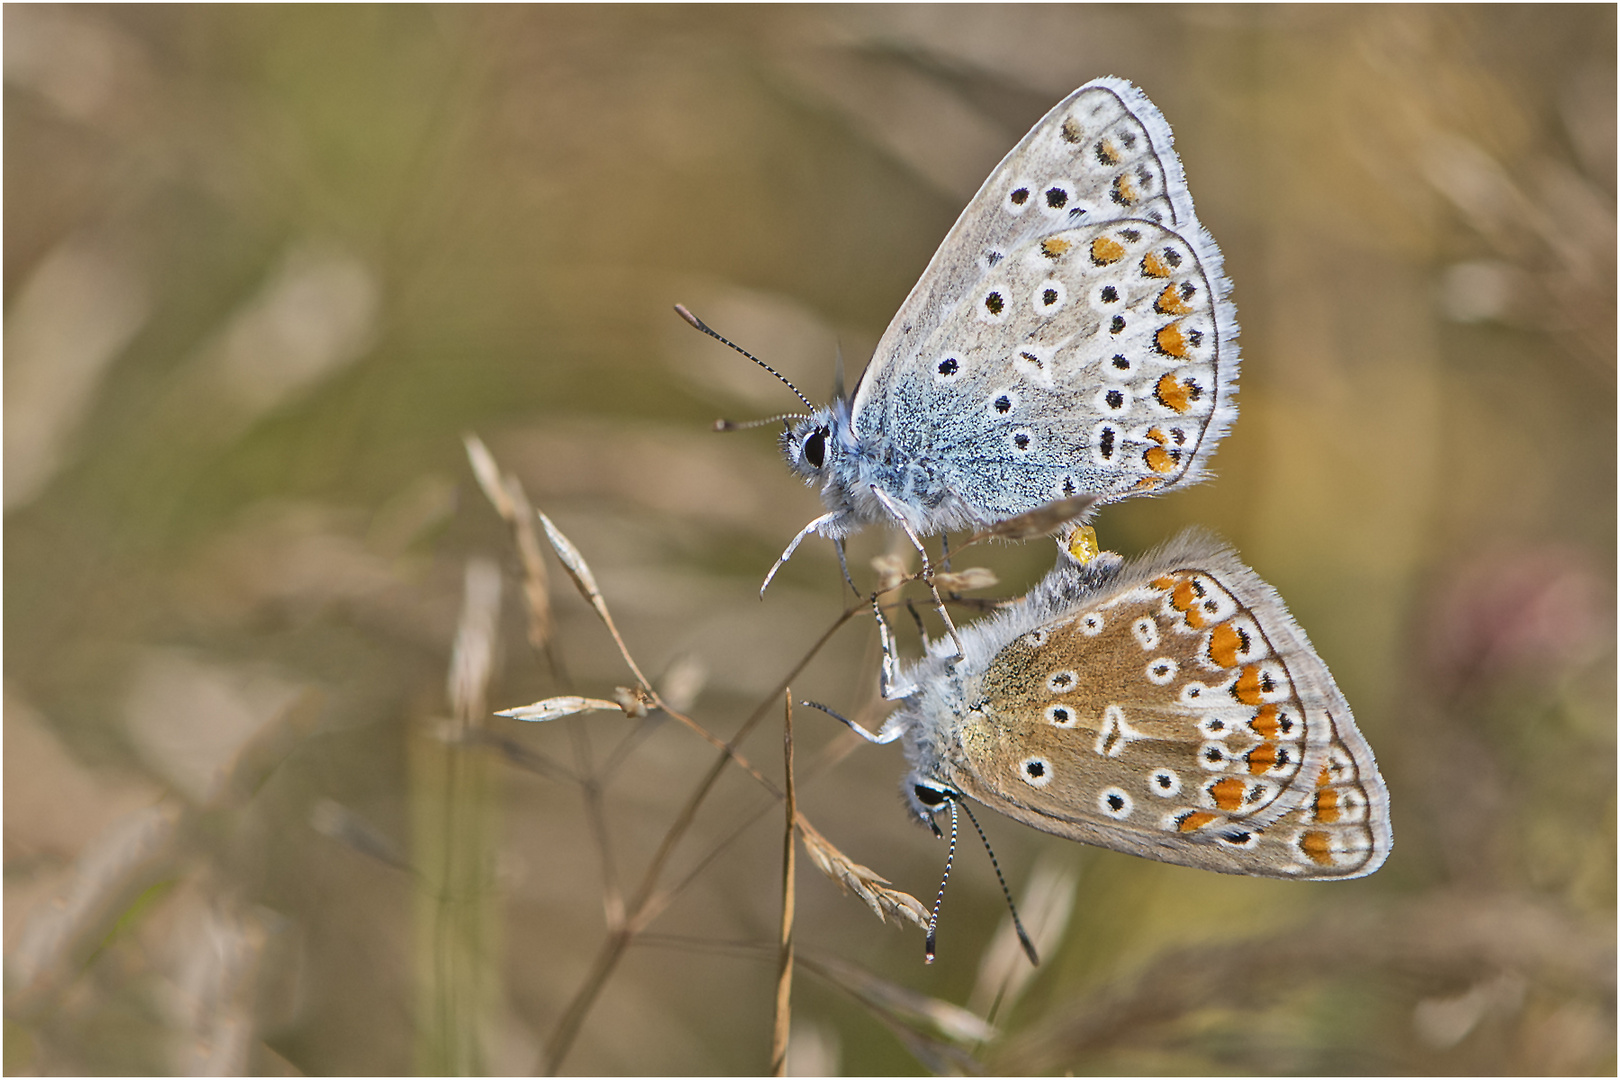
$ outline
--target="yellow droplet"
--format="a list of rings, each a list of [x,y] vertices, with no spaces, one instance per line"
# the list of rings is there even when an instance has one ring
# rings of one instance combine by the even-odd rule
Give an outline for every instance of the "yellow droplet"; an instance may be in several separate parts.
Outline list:
[[[1100,554],[1100,545],[1094,528],[1088,525],[1081,525],[1074,528],[1069,534],[1065,542],[1065,550],[1081,565],[1087,565]]]

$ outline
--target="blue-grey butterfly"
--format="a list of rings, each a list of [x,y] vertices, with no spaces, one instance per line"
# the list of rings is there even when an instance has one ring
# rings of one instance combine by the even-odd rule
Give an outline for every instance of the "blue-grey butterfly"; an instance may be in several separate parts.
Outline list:
[[[1100,503],[1177,488],[1201,479],[1213,448],[1236,416],[1237,327],[1218,248],[1195,216],[1167,122],[1145,95],[1124,80],[1104,77],[1085,84],[1053,108],[999,164],[963,212],[882,337],[853,394],[795,420],[780,439],[788,464],[805,482],[819,485],[828,512],[806,526],[778,559],[778,568],[809,533],[839,539],[874,521],[897,522],[916,538],[953,529],[990,527],[1033,514],[1046,531]]]
[[[1348,879],[1372,873],[1391,848],[1388,796],[1374,759],[1332,677],[1274,590],[1226,548],[1205,534],[1190,531],[1155,553],[1129,564],[1109,552],[1083,563],[1065,550],[1049,576],[1021,600],[959,632],[964,656],[956,660],[946,639],[935,642],[928,656],[897,673],[885,623],[884,695],[903,702],[876,735],[850,725],[874,742],[902,741],[912,768],[903,786],[911,810],[927,824],[938,810],[966,796],[1044,831],[1117,851],[1227,873],[1297,879]]]

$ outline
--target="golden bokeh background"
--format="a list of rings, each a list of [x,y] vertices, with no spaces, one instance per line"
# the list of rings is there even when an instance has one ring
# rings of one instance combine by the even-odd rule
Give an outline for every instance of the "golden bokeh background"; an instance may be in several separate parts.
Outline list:
[[[604,698],[633,681],[601,624],[552,560],[550,655],[531,647],[520,550],[471,474],[462,436],[474,432],[587,559],[635,659],[722,740],[770,706],[739,749],[774,781],[782,774],[778,685],[850,602],[830,544],[810,540],[759,601],[764,570],[820,504],[781,467],[770,430],[713,435],[713,419],[763,417],[794,405],[779,383],[675,318],[679,300],[822,399],[839,349],[857,370],[968,196],[1031,124],[1077,84],[1107,73],[1137,82],[1171,121],[1199,214],[1223,250],[1242,329],[1241,415],[1200,488],[1109,508],[1096,521],[1105,546],[1135,555],[1194,523],[1220,532],[1286,598],[1350,700],[1392,792],[1395,851],[1370,879],[1317,885],[1224,877],[1097,851],[981,814],[1025,916],[1048,923],[1042,968],[1000,968],[1005,905],[971,833],[958,854],[932,968],[917,929],[886,927],[799,856],[792,1072],[1609,1073],[1615,1060],[1616,16],[1613,6],[1267,7],[69,7],[5,8],[5,1068],[8,1073],[762,1072],[770,1053],[781,888],[782,810],[760,785],[729,765],[684,820],[717,752],[678,722],[598,713],[532,727],[488,713],[562,693]],[[867,748],[824,715],[797,711],[799,809],[846,855],[929,903],[946,853],[901,810],[899,748]],[[794,692],[876,723],[876,645],[870,619],[852,618],[794,681]],[[1017,596],[1051,563],[1037,542],[964,554]],[[894,538],[872,529],[849,547],[862,586]],[[656,918],[615,937],[653,865]]]

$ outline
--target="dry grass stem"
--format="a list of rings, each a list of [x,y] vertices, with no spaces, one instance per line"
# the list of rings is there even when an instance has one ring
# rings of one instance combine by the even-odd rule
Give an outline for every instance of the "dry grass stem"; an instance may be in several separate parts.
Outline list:
[[[174,806],[157,806],[119,818],[79,854],[64,892],[53,902],[39,905],[28,914],[6,963],[7,1013],[24,1012],[62,990],[76,976],[80,965],[132,899],[168,871],[177,853],[177,844],[186,815]]]
[[[882,922],[907,920],[922,928],[926,928],[929,917],[928,909],[913,896],[891,887],[888,881],[868,868],[851,860],[833,845],[800,814],[797,822],[807,853],[818,868],[847,892],[852,892],[868,905]]]
[[[495,715],[524,721],[537,722],[549,721],[586,712],[605,711],[615,711],[626,712],[624,706],[614,701],[568,695],[544,699],[529,705],[498,711]]]
[[[886,553],[873,557],[870,564],[877,575],[876,591],[881,594],[892,591],[915,579],[906,556],[895,553]]]
[[[972,567],[961,570],[936,573],[934,579],[938,588],[947,593],[963,592],[993,587],[999,583],[999,579],[995,573],[987,568],[979,567]]]
[[[470,464],[476,480],[500,517],[510,525],[524,575],[523,587],[529,624],[528,635],[531,646],[551,658],[550,650],[553,622],[549,598],[549,577],[534,524],[535,514],[522,486],[514,474],[502,474],[492,454],[476,435],[468,434],[463,436]]]
[[[457,721],[464,726],[476,726],[485,715],[488,686],[493,673],[496,651],[496,634],[502,591],[501,575],[497,565],[488,558],[469,559],[464,576],[464,601],[447,679],[447,694]]]
[[[464,443],[475,479],[502,519],[510,521],[515,518],[515,510],[498,465],[493,456],[479,437],[470,433],[463,436]]]
[[[632,657],[614,622],[592,572],[580,552],[543,512],[536,511],[548,540],[578,590],[597,613],[615,641],[625,662],[643,688],[651,691],[652,686]]]
[[[846,609],[799,660],[769,696],[747,718],[703,776],[665,834],[629,906],[624,926],[608,935],[580,987],[558,1021],[548,1042],[544,1071],[554,1075],[569,1052],[589,1012],[631,941],[667,904],[673,892],[657,888],[670,855],[691,826],[699,809],[728,763],[736,760],[733,750],[769,712],[778,695],[786,693],[790,685],[838,631],[865,605]]]
[[[990,1020],[1015,1003],[1038,970],[1029,963],[1010,914],[1004,917],[982,958],[977,979],[968,1000],[968,1008]],[[1032,942],[1041,957],[1054,956],[1066,930],[1073,907],[1079,871],[1044,859],[1036,867],[1019,906]]]
[[[332,799],[319,799],[309,812],[309,825],[317,832],[361,854],[398,869],[413,873],[415,869],[410,863],[408,858],[395,841],[358,814]]]
[[[923,994],[882,978],[856,965],[831,957],[817,956],[812,958],[800,953],[799,960],[803,965],[870,1005],[914,1028],[926,1028],[955,1043],[970,1046],[995,1039],[997,1032],[995,1028],[973,1012],[938,998]]]
[[[785,828],[783,858],[783,900],[779,944],[780,948],[771,1056],[771,1076],[785,1076],[791,1023],[791,993],[793,974],[793,932],[795,897],[795,825],[797,813],[794,780],[794,748],[792,722],[792,694],[790,689],[785,696],[784,733],[784,750]]]

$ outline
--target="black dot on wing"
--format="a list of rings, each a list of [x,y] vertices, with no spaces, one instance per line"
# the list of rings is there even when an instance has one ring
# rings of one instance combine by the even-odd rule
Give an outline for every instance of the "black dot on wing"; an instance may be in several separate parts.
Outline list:
[[[1011,192],[1010,197],[1011,201],[1016,205],[1023,205],[1029,198],[1029,189],[1020,187]]]
[[[1111,809],[1118,811],[1124,808],[1125,802],[1123,795],[1116,794],[1109,794],[1106,798],[1107,803]]]
[[[1124,402],[1123,393],[1118,389],[1108,391],[1105,399],[1109,407],[1113,409],[1118,409],[1122,407]]]
[[[1068,710],[1063,708],[1057,708],[1053,710],[1052,716],[1055,721],[1061,723],[1067,722],[1070,716]]]
[[[1116,354],[1112,359],[1112,364],[1116,369],[1125,370],[1129,370],[1130,366],[1130,361],[1122,354]]]
[[[1117,289],[1113,285],[1108,285],[1103,288],[1100,293],[1101,299],[1107,303],[1113,303],[1118,301],[1119,297]]]
[[[1061,209],[1067,204],[1069,197],[1069,192],[1062,187],[1056,185],[1046,190],[1045,195],[1047,205],[1053,209]]]
[[[1072,477],[1065,475],[1062,487],[1063,492],[1066,497],[1074,495],[1076,490],[1076,486]]]
[[[995,400],[994,406],[998,413],[1005,413],[1011,410],[1012,404],[1010,397],[1006,395],[1002,395]]]
[[[1135,243],[1141,239],[1141,234],[1138,230],[1132,229],[1122,229],[1119,235],[1129,243]]]
[[[993,315],[999,315],[1004,308],[1004,300],[999,292],[992,291],[985,296],[984,303],[987,310]]]
[[[1164,248],[1164,261],[1173,267],[1178,267],[1182,260],[1180,253],[1171,247]]]
[[[939,373],[944,376],[950,376],[955,374],[959,368],[958,361],[954,358],[946,358],[940,362],[937,369]]]
[[[1126,321],[1123,316],[1117,315],[1112,318],[1110,325],[1110,333],[1117,334],[1123,332],[1126,326]]]
[[[1018,449],[1022,450],[1028,448],[1030,441],[1030,435],[1020,432],[1014,436],[1014,442]]]
[[[1025,764],[1025,770],[1028,775],[1033,778],[1040,778],[1045,774],[1046,768],[1044,762],[1036,761],[1030,761]]]
[[[1103,458],[1110,459],[1113,455],[1115,447],[1115,430],[1111,427],[1105,427],[1101,434],[1099,442],[1099,450]]]
[[[1204,758],[1212,763],[1223,760],[1223,752],[1218,748],[1212,747],[1205,751]]]
[[[1196,293],[1196,286],[1191,282],[1184,282],[1180,288],[1180,294],[1183,300],[1190,300]]]
[[[1162,773],[1155,776],[1154,780],[1160,788],[1168,790],[1174,786],[1174,780],[1167,774]]]
[[[1136,135],[1134,131],[1126,130],[1120,134],[1120,141],[1128,148],[1134,149],[1136,139]]]
[[[1042,301],[1044,306],[1051,306],[1057,302],[1059,295],[1057,290],[1053,288],[1046,288],[1042,294]]]

